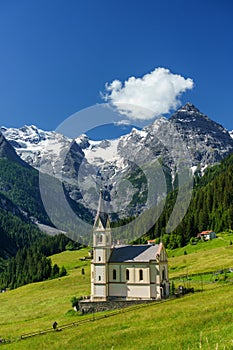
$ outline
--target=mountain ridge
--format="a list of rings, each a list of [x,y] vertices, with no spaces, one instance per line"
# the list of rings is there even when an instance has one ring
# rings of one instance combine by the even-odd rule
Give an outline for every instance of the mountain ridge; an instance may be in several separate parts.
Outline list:
[[[144,202],[138,199],[146,195],[146,189],[142,190],[128,186],[119,187],[125,181],[132,180],[132,175],[136,168],[142,166],[146,162],[162,162],[167,179],[170,183],[169,188],[173,187],[179,169],[177,164],[181,158],[180,152],[186,151],[185,156],[193,173],[197,172],[200,176],[208,166],[218,163],[233,151],[233,142],[232,135],[224,128],[199,111],[193,104],[187,103],[176,111],[169,119],[162,117],[141,130],[133,129],[127,134],[113,140],[93,141],[85,135],[81,135],[73,140],[55,132],[46,132],[33,126],[16,129],[10,129],[2,128],[1,130],[23,160],[40,171],[56,177],[65,181],[70,197],[84,206],[93,203],[91,209],[93,215],[98,202],[98,188],[104,187],[109,194],[113,211],[119,211],[119,217],[130,215],[139,214],[147,204]],[[124,196],[126,205],[120,209],[121,201],[120,197]],[[166,191],[158,196],[166,197]],[[143,178],[142,171],[139,177]]]

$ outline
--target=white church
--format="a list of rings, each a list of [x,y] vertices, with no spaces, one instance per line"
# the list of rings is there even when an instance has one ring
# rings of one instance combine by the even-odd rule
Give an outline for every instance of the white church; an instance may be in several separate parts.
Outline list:
[[[99,204],[93,228],[93,258],[91,266],[91,301],[130,300],[158,300],[168,297],[169,293],[168,262],[166,251],[162,243],[158,244],[130,245],[112,245],[112,237],[109,217],[102,209],[102,194],[100,194]]]

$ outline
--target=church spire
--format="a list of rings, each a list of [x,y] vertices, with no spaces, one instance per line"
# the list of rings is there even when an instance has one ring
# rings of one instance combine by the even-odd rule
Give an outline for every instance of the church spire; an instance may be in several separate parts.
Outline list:
[[[94,223],[94,230],[99,228],[100,229],[110,229],[110,223],[108,214],[106,212],[104,202],[103,194],[103,190],[101,188],[100,193],[98,207]]]

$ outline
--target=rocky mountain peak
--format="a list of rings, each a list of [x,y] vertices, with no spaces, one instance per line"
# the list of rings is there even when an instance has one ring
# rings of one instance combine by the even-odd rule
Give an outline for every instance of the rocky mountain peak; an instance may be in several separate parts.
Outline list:
[[[178,109],[177,112],[181,112],[186,113],[188,112],[193,113],[200,113],[200,110],[193,104],[189,102],[187,103]]]
[[[189,127],[190,126],[193,124],[196,125],[200,123],[212,122],[207,116],[200,112],[200,110],[190,103],[186,103],[186,104],[178,109],[169,119],[171,122],[180,123],[190,123]]]
[[[219,138],[225,137],[231,142],[229,133],[223,126],[212,120],[192,104],[191,103],[187,103],[176,111],[170,118],[169,120],[174,124],[180,129],[183,129],[196,132],[201,132],[201,134],[207,134],[205,135],[212,134],[216,139],[219,135]]]
[[[90,145],[90,141],[89,137],[85,134],[81,134],[78,138],[75,139],[76,143],[83,149],[85,149],[89,147]]]

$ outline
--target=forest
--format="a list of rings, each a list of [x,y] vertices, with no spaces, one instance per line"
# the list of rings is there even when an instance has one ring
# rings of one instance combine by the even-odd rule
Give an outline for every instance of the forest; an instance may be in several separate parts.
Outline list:
[[[3,290],[7,288],[13,289],[26,284],[64,276],[67,272],[64,266],[60,267],[56,264],[52,265],[51,259],[48,256],[61,252],[67,249],[79,249],[80,245],[78,243],[74,242],[63,234],[60,234],[55,236],[46,236],[36,240],[33,244],[28,247],[26,246],[18,250],[15,256],[3,262],[1,267],[0,276],[0,289]]]
[[[203,176],[195,176],[194,181],[194,185],[191,202],[184,218],[177,228],[170,234],[166,233],[165,228],[175,203],[177,194],[177,190],[169,193],[163,212],[159,219],[149,232],[149,238],[158,238],[162,236],[164,244],[171,249],[182,246],[188,243],[192,237],[196,237],[196,234],[204,230],[212,230],[217,233],[222,231],[233,230],[233,153],[219,164],[208,168]]]

